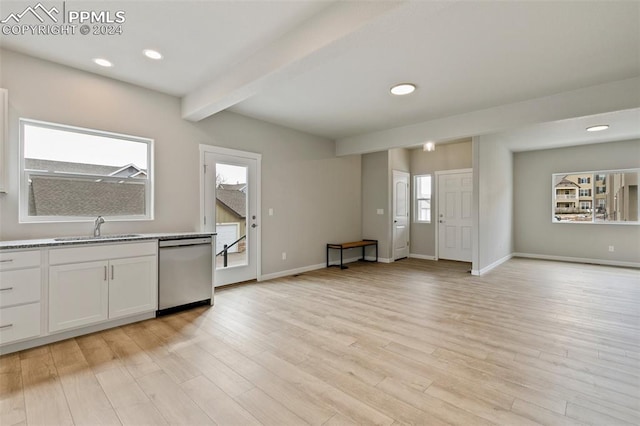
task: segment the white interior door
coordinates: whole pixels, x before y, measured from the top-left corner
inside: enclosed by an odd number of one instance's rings
[[[441,172],[437,173],[438,181],[438,258],[443,259],[471,262],[472,258],[472,192],[473,188],[472,181],[472,171]]]
[[[204,151],[204,191],[203,228],[207,231],[217,231],[216,246],[214,284],[218,286],[251,280],[258,278],[260,241],[259,222],[259,177],[260,155],[221,148],[207,147]]]
[[[393,207],[393,256],[394,260],[408,257],[409,253],[409,225],[410,223],[409,216],[409,173],[393,170]]]

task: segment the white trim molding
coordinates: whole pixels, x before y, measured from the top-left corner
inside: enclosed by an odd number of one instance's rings
[[[514,255],[515,254],[510,254],[502,258],[479,270],[475,269],[471,269],[471,274],[475,276],[480,276],[490,271],[511,259]]]
[[[610,260],[601,259],[581,258],[562,256],[548,255],[529,253],[513,253],[513,257],[558,261],[577,263],[582,263],[599,265],[616,266],[623,267],[640,268],[640,262],[633,262]]]
[[[419,259],[436,261],[437,260],[435,256],[429,255],[424,255],[420,254],[410,253],[409,256],[409,258],[414,258]]]

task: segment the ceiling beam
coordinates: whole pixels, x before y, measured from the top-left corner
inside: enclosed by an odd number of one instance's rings
[[[243,61],[231,67],[224,73],[215,77],[207,84],[192,91],[182,98],[182,118],[193,121],[198,121],[230,107],[267,88],[287,80],[331,56],[342,52],[339,42],[355,35],[368,25],[384,15],[408,2],[400,0],[392,1],[369,1],[365,2],[353,1],[339,1],[328,7],[279,39]]]

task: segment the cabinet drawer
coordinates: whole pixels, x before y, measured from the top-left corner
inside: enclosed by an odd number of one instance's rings
[[[52,265],[95,261],[151,255],[156,255],[158,243],[155,239],[151,242],[116,244],[86,244],[67,248],[51,249],[49,252],[49,263]]]
[[[37,336],[40,335],[40,303],[32,303],[32,304],[0,309],[0,344],[4,344],[19,340]]]
[[[0,251],[0,271],[5,270],[24,268],[29,267],[40,266],[40,251],[34,250],[36,251],[8,252]]]
[[[25,269],[10,271],[0,271],[0,307],[3,307],[20,304],[35,302],[39,301],[41,296],[41,272],[40,268]]]

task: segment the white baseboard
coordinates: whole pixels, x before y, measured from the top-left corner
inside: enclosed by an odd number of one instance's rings
[[[277,278],[285,277],[325,268],[327,263],[322,263],[320,264],[310,265],[298,268],[287,270],[277,272],[268,274],[263,274],[257,281],[265,281]],[[343,264],[353,263],[359,261],[362,257],[353,257],[351,258],[343,259]],[[378,258],[378,262],[383,263],[390,263],[390,259]],[[376,257],[370,256],[372,257],[366,256],[364,260],[369,260],[374,261]],[[332,259],[332,267],[337,263]]]
[[[515,254],[509,254],[500,259],[481,269],[480,270],[474,269],[471,270],[471,274],[475,276],[480,276],[488,272],[497,267],[503,263],[511,259],[514,255]]]
[[[410,253],[409,256],[409,258],[414,258],[428,260],[436,260],[435,256],[427,255],[416,254]]]
[[[548,260],[569,262],[576,263],[583,263],[601,265],[640,268],[640,263],[636,262],[631,262],[610,260],[572,257],[549,255],[526,253],[514,253],[513,257],[529,258],[533,259]]]
[[[277,278],[299,274],[315,270],[325,268],[327,263],[322,263],[320,264],[310,265],[303,267],[287,270],[277,272],[268,274],[263,274],[257,281],[265,281]]]

